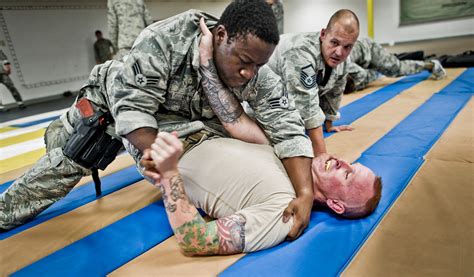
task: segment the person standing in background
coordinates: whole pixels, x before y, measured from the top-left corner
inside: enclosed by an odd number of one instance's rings
[[[20,109],[24,109],[25,107],[21,96],[18,90],[17,90],[9,76],[11,72],[11,65],[8,59],[2,50],[0,50],[0,61],[2,66],[0,68],[0,83],[4,85],[5,85],[12,95],[17,103]],[[0,105],[2,104],[0,100]]]
[[[272,9],[277,21],[278,30],[280,35],[284,33],[284,13],[283,0],[266,0],[266,1],[272,8]]]
[[[119,60],[130,50],[135,40],[142,30],[153,22],[149,12],[143,0],[108,0],[107,7],[108,5],[108,21],[109,37],[117,51],[113,59]]]
[[[103,38],[102,32],[98,29],[95,33],[95,35],[97,39],[95,43],[94,44],[94,48],[95,58],[96,64],[101,64],[108,60],[111,60],[116,50],[114,46],[110,40]]]

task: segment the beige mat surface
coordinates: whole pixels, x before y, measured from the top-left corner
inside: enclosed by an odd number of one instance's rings
[[[426,161],[375,231],[343,274],[345,276],[474,276],[474,168],[473,163],[474,155],[473,140],[474,104],[472,98],[467,106],[463,109],[435,146],[426,156]]]
[[[375,142],[413,111],[434,93],[447,85],[464,71],[464,69],[451,69],[447,79],[435,82],[430,80],[422,82],[402,93],[354,123],[355,130],[351,132],[345,132],[334,135],[325,140],[329,151],[349,161],[357,159],[364,150]],[[172,237],[116,270],[110,275],[127,276],[133,275],[138,276],[144,275],[155,276],[186,275],[215,276],[224,270],[244,255],[237,255],[207,258],[195,257],[186,257],[180,253],[175,238]],[[347,104],[369,93],[365,90],[351,95],[351,99],[345,102]],[[382,79],[381,82],[389,82],[394,80]],[[195,271],[199,267],[199,274]]]

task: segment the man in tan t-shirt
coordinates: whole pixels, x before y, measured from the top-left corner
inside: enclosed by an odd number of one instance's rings
[[[155,184],[161,188],[166,209],[170,223],[181,248],[186,255],[218,255],[257,251],[274,246],[283,241],[292,227],[292,218],[286,223],[282,220],[283,212],[291,200],[295,198],[295,192],[280,160],[274,155],[272,147],[265,145],[250,144],[236,139],[224,138],[209,139],[199,144],[180,158],[183,150],[181,141],[175,135],[160,131],[152,148],[151,155],[159,173],[147,172],[147,176],[155,180]],[[314,205],[325,206],[342,216],[348,218],[360,218],[372,213],[380,200],[381,182],[370,169],[360,164],[351,164],[330,156],[320,157],[313,159],[312,170],[314,185]],[[195,208],[200,208],[215,220],[206,223]]]

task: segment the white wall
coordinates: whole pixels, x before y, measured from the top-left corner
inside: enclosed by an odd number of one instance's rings
[[[0,33],[1,48],[9,59],[12,65],[12,73],[10,77],[24,99],[27,100],[59,94],[69,90],[73,91],[79,89],[86,79],[95,63],[93,55],[94,31],[99,28],[106,32],[106,5],[58,5],[52,6],[38,5],[34,4],[18,7],[10,7],[1,11],[0,22],[2,29]],[[0,96],[4,105],[14,101],[10,94],[5,87],[0,86]]]
[[[474,34],[474,17],[453,20],[449,20],[432,23],[427,23],[405,26],[399,26],[399,0],[378,0],[374,2],[374,28],[375,40],[381,43],[402,42],[449,37]],[[471,49],[474,47],[474,45],[470,45]]]
[[[366,0],[296,0],[284,0],[285,16],[284,29],[285,33],[304,32],[310,32],[319,31],[326,26],[332,14],[338,10],[344,8],[351,10],[357,14],[360,22],[360,36],[367,36],[367,15]]]
[[[107,37],[106,0],[95,1],[91,0],[9,0],[7,7],[0,11],[0,47],[6,54],[12,63],[12,79],[25,100],[60,94],[68,90],[77,90],[82,85],[94,64],[92,45],[95,39],[93,32],[100,28]],[[380,43],[401,42],[474,34],[474,18],[438,22],[399,27],[399,0],[376,0],[374,4],[375,39]],[[359,17],[361,28],[360,36],[367,36],[367,17],[366,0],[284,0],[285,12],[285,32],[301,32],[318,31],[325,26],[331,15],[340,8],[352,9]],[[230,0],[186,1],[145,0],[154,19],[163,19],[192,8],[204,10],[216,16],[220,15]],[[4,87],[0,85],[0,93],[3,103],[11,103],[13,99]],[[466,49],[473,49],[474,45],[466,45]]]

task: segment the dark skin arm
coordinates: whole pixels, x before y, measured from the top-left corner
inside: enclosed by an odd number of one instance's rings
[[[323,135],[323,130],[322,126],[320,126],[312,129],[308,129],[307,132],[309,136],[312,143],[313,151],[313,153],[315,157],[323,153],[327,153]]]
[[[287,223],[291,216],[294,216],[294,224],[287,237],[289,240],[293,240],[299,237],[306,228],[308,224],[313,203],[313,182],[311,172],[311,158],[303,157],[293,157],[284,159],[283,158],[282,162],[295,189],[297,198],[293,199],[283,213],[283,221]]]
[[[144,128],[140,128],[133,131],[126,135],[126,139],[130,141],[138,150],[144,154],[140,162],[141,166],[148,170],[154,171],[155,166],[153,161],[150,155],[150,146],[154,143],[157,134],[157,130],[153,128],[146,127]]]

